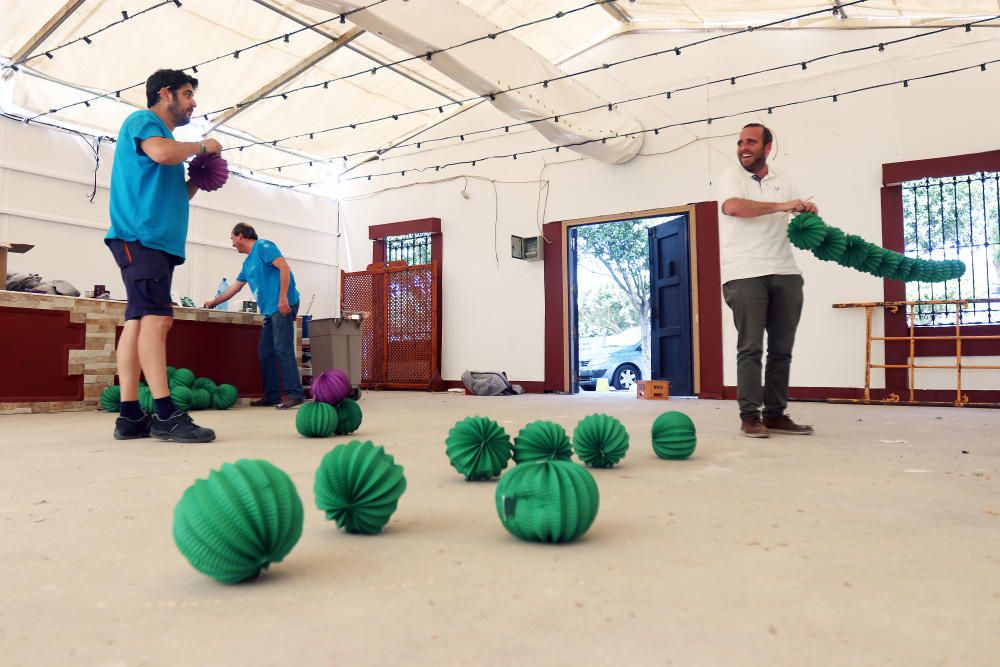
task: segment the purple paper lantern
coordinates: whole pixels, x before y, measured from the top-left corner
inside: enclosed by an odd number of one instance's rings
[[[216,153],[200,153],[189,163],[188,170],[189,178],[199,189],[208,192],[221,188],[228,178],[228,169],[226,160]]]
[[[332,369],[323,372],[313,380],[311,390],[314,400],[334,405],[338,404],[350,394],[352,388],[348,376],[342,371],[338,369]]]

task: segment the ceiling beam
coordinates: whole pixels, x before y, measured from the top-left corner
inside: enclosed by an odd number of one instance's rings
[[[353,27],[334,41],[308,56],[245,98],[233,108],[214,118],[210,127],[206,130],[206,134],[214,130],[218,127],[230,121],[237,115],[250,108],[258,101],[299,76],[355,39],[365,32],[362,28]]]
[[[416,77],[398,66],[390,65],[385,61],[355,46],[347,45],[348,49],[369,60],[399,75],[452,102],[459,102],[457,98]],[[280,15],[329,39],[336,39],[336,36],[296,15],[291,13],[267,0],[253,0],[258,4]]]
[[[33,36],[19,49],[10,57],[10,62],[15,63],[29,56],[67,19],[82,5],[85,0],[68,0],[42,27],[37,33]]]
[[[618,21],[625,23],[629,23],[632,21],[632,17],[615,1],[611,1],[603,4],[601,6],[604,10]]]

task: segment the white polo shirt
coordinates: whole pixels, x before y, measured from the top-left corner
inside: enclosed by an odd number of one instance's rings
[[[761,180],[741,167],[735,167],[724,174],[718,184],[717,197],[720,207],[719,222],[721,272],[721,282],[775,274],[801,274],[793,258],[791,245],[787,237],[787,227],[790,217],[789,213],[782,212],[751,218],[742,218],[726,215],[722,210],[724,202],[732,197],[760,202],[781,202],[799,198],[797,190],[788,179],[778,174],[770,167],[767,175]]]

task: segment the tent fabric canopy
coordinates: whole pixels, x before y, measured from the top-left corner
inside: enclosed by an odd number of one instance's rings
[[[274,178],[295,183],[329,179],[375,154],[371,151],[391,146],[432,126],[445,127],[454,116],[477,103],[454,104],[478,95],[388,42],[327,11],[293,0],[186,0],[159,4],[154,0],[6,0],[0,30],[0,56],[4,63],[23,61],[17,72],[5,70],[0,106],[13,113],[114,135],[127,113],[146,106],[143,81],[157,67],[186,68],[241,49],[239,57],[229,56],[198,66],[197,118],[177,136],[190,139],[206,132],[228,109],[230,116],[216,130],[226,148],[303,135],[274,145],[263,143],[225,153],[232,168],[264,171]],[[873,27],[927,28],[966,22],[1000,14],[997,0],[873,0],[853,5],[847,0],[821,2],[805,0],[647,0],[595,3],[546,0],[463,0],[463,4],[502,29],[566,12],[565,16],[516,30],[509,34],[566,71],[588,65],[587,52],[600,43],[632,34],[666,31],[736,30],[818,10],[828,11],[781,26],[785,28],[855,29]],[[408,0],[426,5],[428,22],[448,22],[441,3],[430,0]],[[272,84],[274,98],[260,101],[232,113],[234,107]],[[332,43],[353,29],[361,34],[311,64]],[[319,170],[307,165],[275,167],[334,157]],[[614,90],[617,98],[645,90]],[[406,0],[386,0],[381,12]],[[88,34],[94,37],[59,48]],[[500,125],[505,115],[491,110]],[[409,59],[390,68],[382,65]]]

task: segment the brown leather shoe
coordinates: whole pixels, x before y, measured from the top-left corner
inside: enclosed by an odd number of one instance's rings
[[[278,403],[273,402],[264,397],[251,401],[249,405],[253,407],[274,406],[278,405]]]
[[[782,434],[803,435],[810,435],[814,433],[813,427],[809,425],[801,425],[797,424],[787,415],[781,415],[780,417],[767,419],[763,419],[763,424],[769,431]]]
[[[769,429],[763,424],[759,415],[750,415],[752,416],[741,417],[741,431],[744,436],[754,438],[769,438]]]

